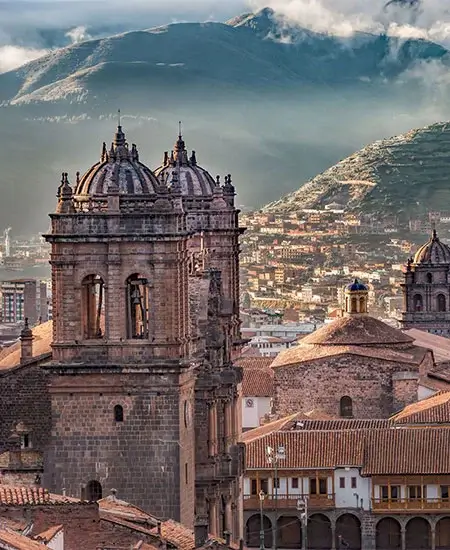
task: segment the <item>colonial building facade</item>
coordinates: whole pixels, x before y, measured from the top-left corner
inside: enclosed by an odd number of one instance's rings
[[[450,546],[450,510],[449,413],[450,391],[409,406],[390,420],[308,420],[302,415],[285,418],[247,432],[243,437],[247,447],[247,467],[244,482],[244,515],[246,544],[250,547],[281,548],[285,549],[370,550],[448,550]],[[271,458],[278,456],[276,466]]]
[[[22,369],[34,368],[39,361],[49,391],[33,399],[43,401],[51,416],[51,431],[28,414],[27,427],[45,458],[43,484],[53,491],[94,501],[114,488],[124,498],[162,518],[172,518],[205,533],[223,534],[228,531],[236,541],[241,533],[240,486],[244,450],[239,442],[241,427],[240,369],[232,364],[233,350],[240,345],[239,300],[239,225],[231,176],[227,175],[223,185],[198,166],[194,152],[189,158],[181,135],[161,168],[154,173],[140,161],[136,145],[129,146],[120,125],[109,148],[103,143],[100,160],[72,185],[63,173],[56,210],[51,216],[51,229],[46,238],[51,245],[51,258],[54,312],[51,361],[32,352],[32,339],[27,333],[22,340]],[[19,406],[15,418],[6,419],[12,429],[21,420]]]
[[[402,317],[402,329],[409,329],[414,328],[450,338],[450,247],[441,242],[434,229],[429,241],[418,250],[414,257],[409,260],[406,267],[404,281],[402,285],[404,300],[404,311]]]

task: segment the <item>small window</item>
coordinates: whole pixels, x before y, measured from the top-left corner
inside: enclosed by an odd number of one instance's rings
[[[431,273],[427,273],[427,283],[430,284],[433,282],[433,277]]]
[[[124,414],[123,407],[120,405],[116,405],[114,408],[114,418],[115,422],[123,422],[124,418]]]
[[[322,495],[326,495],[327,493],[327,479],[321,478],[323,479],[319,479],[319,494]]]
[[[256,495],[258,491],[257,490],[257,480],[253,478],[253,479],[250,480],[251,484],[251,495]]]
[[[23,449],[27,449],[31,447],[31,442],[30,435],[28,434],[22,434],[21,439],[21,448]]]
[[[420,499],[424,498],[424,492],[426,491],[422,491],[422,486],[418,485],[419,486],[409,486],[408,489],[408,495],[410,500]]]
[[[281,488],[280,487],[280,479],[278,476],[277,478],[273,478],[273,487],[277,489]]]
[[[351,480],[351,487],[352,489],[356,489],[357,487],[357,479],[356,477],[352,477]]]
[[[185,463],[185,483],[188,484],[188,463]]]
[[[380,486],[380,492],[382,500],[388,501],[389,500],[396,500],[400,498],[400,486]]]
[[[352,400],[351,397],[347,396],[343,396],[340,401],[340,416],[344,418],[352,418],[353,416]]]
[[[413,307],[414,311],[419,312],[421,312],[423,309],[423,300],[421,295],[420,294],[416,294],[413,298]]]
[[[445,500],[449,500],[450,491],[450,487],[448,486],[440,486],[440,493],[441,499]]]
[[[345,487],[345,479],[344,477],[340,477],[339,480],[339,487],[342,489],[346,488]]]
[[[400,497],[400,486],[391,486],[391,500],[398,500]]]
[[[380,486],[380,491],[381,499],[384,501],[389,500],[389,487],[387,486]]]
[[[310,478],[309,482],[310,492],[311,495],[316,495],[317,493],[317,479],[315,478]]]
[[[298,489],[299,487],[299,479],[297,478],[292,478],[292,482],[291,482],[293,490],[294,489]]]

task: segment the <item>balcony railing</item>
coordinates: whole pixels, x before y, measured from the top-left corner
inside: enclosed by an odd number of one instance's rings
[[[263,502],[263,510],[286,509],[297,509],[297,504],[299,499],[307,499],[309,509],[330,509],[335,507],[335,496],[333,493],[321,495],[313,494],[314,495],[288,494],[278,493],[275,498],[275,494],[266,495]],[[244,510],[258,510],[260,507],[260,500],[258,495],[244,494]]]
[[[407,498],[387,499],[379,498],[374,498],[372,501],[372,509],[375,511],[385,512],[391,510],[397,511],[444,510],[450,510],[450,498],[443,499],[441,498],[419,498],[415,499]]]

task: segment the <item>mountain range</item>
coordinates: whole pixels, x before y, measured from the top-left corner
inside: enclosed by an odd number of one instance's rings
[[[387,135],[400,134],[411,128],[450,118],[448,91],[450,54],[444,47],[429,41],[359,33],[350,38],[318,33],[282,22],[269,8],[254,14],[243,14],[224,23],[180,23],[77,43],[54,51],[17,69],[0,75],[0,192],[0,219],[5,226],[21,222],[21,231],[41,229],[47,213],[52,208],[60,171],[83,171],[96,161],[101,141],[111,139],[114,129],[114,114],[120,106],[129,139],[141,145],[141,157],[153,168],[159,164],[163,151],[172,147],[179,119],[183,119],[188,146],[198,151],[201,164],[217,173],[233,172],[241,204],[254,208],[275,200],[310,180],[317,196],[314,177],[364,145]]]

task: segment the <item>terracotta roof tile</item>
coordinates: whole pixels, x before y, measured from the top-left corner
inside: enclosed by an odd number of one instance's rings
[[[171,519],[161,523],[161,537],[181,550],[193,550],[195,547],[195,542],[194,531]],[[157,536],[158,532],[158,526],[150,531]]]
[[[450,391],[448,392],[441,392],[436,395],[405,407],[402,411],[392,417],[392,420],[397,424],[439,424],[443,423],[450,424]]]
[[[435,358],[436,362],[449,361],[450,359],[450,339],[440,336],[431,334],[427,332],[417,329],[410,329],[403,332],[414,339],[414,344],[423,347],[425,347],[432,350]]]
[[[33,357],[38,357],[46,354],[51,353],[51,345],[53,338],[53,334],[52,321],[48,321],[33,328],[33,334],[34,338],[33,343]],[[11,346],[7,348],[0,353],[0,370],[6,370],[18,366],[20,363],[21,349],[21,344],[19,340]]]
[[[242,394],[245,397],[272,397],[274,393],[274,387],[273,382],[274,374],[272,369],[266,368],[253,369],[249,368],[245,368],[243,371]]]
[[[368,315],[352,315],[343,317],[325,325],[311,334],[302,339],[302,343],[321,345],[353,345],[396,344],[413,343],[413,338],[402,332]]]
[[[46,548],[46,546],[18,533],[8,530],[0,529],[0,546],[2,542],[9,547],[19,550],[42,550]]]
[[[297,346],[290,348],[279,353],[272,363],[272,368],[282,367],[290,365],[322,359],[333,356],[348,354],[394,362],[403,363],[411,365],[420,365],[429,351],[424,348],[411,346],[404,349],[400,347],[396,349],[392,347],[372,347],[356,345],[341,345],[305,345],[302,340]]]
[[[235,361],[236,366],[242,367],[244,369],[251,368],[249,369],[269,368],[273,361],[273,357],[245,357],[239,356]]]
[[[270,434],[247,444],[246,453],[246,465],[248,469],[267,469],[269,466],[267,462],[266,449],[268,445],[274,448],[284,446],[286,455],[282,468],[289,469],[305,469],[322,468],[331,469],[337,466],[363,466],[364,431],[292,431],[290,432],[279,432]]]
[[[42,532],[34,536],[33,538],[39,542],[43,542],[46,544],[52,540],[64,527],[62,524],[60,525],[53,526]]]
[[[256,428],[249,430],[242,434],[242,438],[241,438],[244,443],[249,443],[256,440],[264,437],[272,433],[282,430],[284,426],[289,424],[290,422],[309,418],[303,413],[299,412],[291,415],[274,420]]]
[[[156,526],[158,519],[137,507],[117,498],[113,496],[109,496],[98,501],[99,507],[102,512],[110,513],[130,521],[149,523]]]
[[[84,502],[79,499],[71,497],[50,493],[45,489],[41,487],[25,487],[0,484],[0,504],[6,505],[17,506],[31,505],[66,504],[80,503]]]
[[[407,427],[393,426],[389,428],[344,430],[288,431],[280,431],[246,443],[246,469],[268,469],[266,453],[267,445],[276,448],[281,445],[286,449],[282,469],[333,469],[337,467],[348,466],[361,467],[361,475],[437,475],[450,473],[450,427]]]
[[[448,474],[450,470],[450,428],[437,428],[428,427],[424,428],[403,428],[384,430],[375,430],[368,433],[366,441],[366,459],[361,474],[365,475],[429,475]]]
[[[308,419],[293,421],[283,427],[283,431],[318,431],[328,431],[330,430],[337,431],[368,429],[375,429],[388,428],[393,423],[387,419],[329,419],[324,420],[320,419]]]

